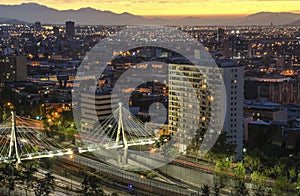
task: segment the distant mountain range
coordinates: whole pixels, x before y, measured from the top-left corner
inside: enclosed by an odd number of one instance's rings
[[[0,24],[25,24],[26,22],[15,19],[5,18],[0,17]]]
[[[291,23],[289,23],[291,24],[289,25],[300,26],[300,20],[296,20],[298,21],[295,21]]]
[[[262,12],[244,17],[226,19],[220,18],[215,19],[202,17],[191,17],[167,19],[161,18],[147,18],[127,13],[118,14],[108,11],[103,11],[90,8],[82,8],[78,10],[62,10],[62,11],[44,6],[36,3],[25,3],[18,5],[0,5],[0,23],[26,23],[24,22],[33,23],[36,21],[40,21],[44,24],[63,24],[68,20],[75,21],[76,24],[105,25],[136,25],[140,24],[176,25],[269,25],[272,23],[275,25],[284,25],[289,24],[296,25],[300,25],[300,14],[285,12]]]

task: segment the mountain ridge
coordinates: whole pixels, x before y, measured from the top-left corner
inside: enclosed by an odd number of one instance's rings
[[[27,22],[19,20],[10,18],[6,18],[0,17],[0,24],[24,24]]]
[[[151,25],[209,25],[213,26],[218,25],[270,25],[268,24],[281,25],[291,24],[299,20],[300,20],[300,14],[289,12],[260,12],[242,17],[227,19],[221,18],[193,17],[173,18],[169,19],[157,17],[153,18],[148,18],[132,14],[127,12],[117,13],[105,10],[100,10],[89,7],[85,7],[75,10],[71,9],[63,10],[59,10],[36,3],[24,3],[17,5],[6,5],[0,4],[0,17],[15,20],[25,21],[29,23],[33,23],[36,21],[40,21],[45,24],[62,24],[68,20],[73,20],[77,24],[100,25],[100,24],[107,25],[138,25],[142,24]]]

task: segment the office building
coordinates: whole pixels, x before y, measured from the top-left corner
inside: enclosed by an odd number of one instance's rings
[[[300,99],[300,76],[292,78],[291,77],[275,76],[270,77],[245,77],[245,89],[246,89],[245,93],[246,99],[254,99],[262,101],[268,101],[276,103],[285,104],[295,103],[299,103]]]
[[[96,124],[103,121],[112,114],[112,108],[118,104],[118,102],[116,98],[111,92],[112,89],[108,88],[100,88],[98,87],[95,91],[91,89],[91,93],[82,93],[81,96],[81,119],[82,131],[89,132],[94,130]]]
[[[27,79],[27,72],[26,57],[24,56],[17,56],[12,55],[8,56],[1,56],[0,59],[0,87],[3,87],[5,82],[23,81]]]
[[[69,40],[73,38],[75,34],[75,23],[72,21],[67,21],[66,24],[66,39],[67,39]]]

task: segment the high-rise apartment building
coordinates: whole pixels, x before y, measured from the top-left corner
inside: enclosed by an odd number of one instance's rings
[[[23,81],[27,79],[27,72],[26,57],[24,56],[19,56],[11,55],[9,56],[0,56],[0,87],[3,87],[5,82]]]
[[[93,92],[89,93],[82,93],[81,96],[81,119],[82,131],[84,131],[88,132],[93,131],[95,127],[94,127],[97,122],[99,122],[103,121],[112,114],[112,110],[113,106],[117,105],[118,103],[117,99],[113,97],[115,97],[111,92],[112,89],[100,88],[96,89],[96,91],[90,90]]]
[[[72,21],[66,21],[66,38],[68,39],[72,39],[74,37],[75,33],[75,23]]]
[[[249,41],[243,38],[239,37],[239,34],[235,32],[235,33],[230,34],[227,38],[228,39],[224,39],[223,50],[223,56],[226,58],[235,59],[239,59],[244,56],[249,56],[249,51],[249,49],[253,49],[251,48],[249,48]],[[254,51],[250,51],[251,52],[253,52]]]
[[[41,23],[42,22],[39,21],[35,22],[35,23],[34,27],[35,31],[41,31],[42,28]]]
[[[219,64],[219,68],[222,74],[226,91],[226,112],[225,119],[223,127],[223,131],[225,131],[229,137],[229,142],[236,145],[236,159],[241,161],[243,153],[243,114],[244,92],[244,66],[238,66],[233,62],[222,62]]]
[[[177,130],[184,134],[192,129],[197,130],[194,134],[194,137],[201,141],[204,139],[204,135],[208,138],[220,130],[225,131],[229,137],[229,142],[237,145],[235,159],[242,159],[243,137],[243,67],[238,67],[232,62],[223,62],[219,64],[219,68],[206,66],[199,71],[194,65],[173,64],[169,64],[169,130],[172,135],[176,135]],[[178,147],[183,151],[188,147],[186,142],[191,141],[193,144],[194,138],[193,140],[189,134],[176,136],[182,139],[181,143],[184,146]],[[199,104],[199,107],[195,107],[195,99],[191,96],[196,92]],[[194,88],[194,92],[187,88],[188,84]],[[224,125],[222,126],[221,118],[225,117]],[[194,119],[195,116],[199,116],[201,119]],[[221,84],[224,80],[224,85]],[[212,111],[212,104],[214,108]],[[206,146],[209,148],[212,146]]]
[[[226,34],[225,33],[225,29],[221,28],[218,28],[217,33],[217,41],[219,41],[223,42]]]
[[[54,26],[53,29],[53,35],[58,37],[59,35],[59,27],[58,26]]]

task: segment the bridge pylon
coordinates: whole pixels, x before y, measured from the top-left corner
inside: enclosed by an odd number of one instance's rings
[[[20,147],[17,140],[16,127],[16,119],[15,112],[13,111],[11,111],[12,117],[12,124],[10,136],[9,154],[8,157],[12,159],[16,158],[17,163],[21,163],[20,154]]]
[[[116,144],[118,144],[120,140],[120,136],[122,133],[122,139],[124,146],[124,158],[123,156],[124,160],[124,163],[127,164],[127,158],[128,146],[127,139],[125,133],[123,121],[123,108],[122,103],[119,103],[119,113],[118,126],[117,131]]]
[[[120,139],[120,135],[122,134],[122,139],[124,146],[125,149],[128,149],[128,145],[126,135],[125,137],[125,132],[124,128],[123,119],[122,114],[123,116],[123,110],[122,103],[119,103],[119,114],[118,125],[117,132],[116,143],[119,143]]]

